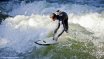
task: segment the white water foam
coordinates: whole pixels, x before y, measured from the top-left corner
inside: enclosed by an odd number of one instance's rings
[[[0,45],[4,45],[5,43],[5,47],[9,47],[15,50],[17,51],[15,52],[24,52],[28,50],[29,49],[34,46],[34,41],[39,39],[44,38],[46,37],[48,32],[51,30],[54,30],[50,27],[51,25],[54,29],[54,24],[53,26],[51,21],[50,23],[50,19],[46,16],[33,15],[31,16],[18,15],[18,16],[13,17],[15,18],[8,18],[4,21],[0,27],[1,28],[0,31],[0,35],[1,39],[0,37],[1,42]],[[6,40],[3,40],[4,39]]]

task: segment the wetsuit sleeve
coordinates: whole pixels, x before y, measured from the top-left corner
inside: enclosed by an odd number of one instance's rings
[[[59,29],[60,25],[60,21],[58,21],[58,25],[54,32],[54,36],[56,34],[58,29]]]

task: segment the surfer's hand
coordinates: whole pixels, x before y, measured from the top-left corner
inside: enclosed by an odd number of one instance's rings
[[[58,37],[56,37],[54,38],[53,36],[53,40],[57,41],[58,39]]]

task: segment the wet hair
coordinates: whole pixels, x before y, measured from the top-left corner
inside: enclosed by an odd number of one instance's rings
[[[50,17],[54,20],[57,16],[55,13],[52,13]]]
[[[57,15],[54,13],[52,13],[50,17],[55,18]]]
[[[52,13],[54,18],[55,16],[56,18],[56,14],[54,13]]]

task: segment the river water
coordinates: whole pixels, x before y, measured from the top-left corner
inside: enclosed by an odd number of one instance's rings
[[[12,16],[14,17],[9,17],[7,18],[1,23],[0,28],[0,59],[104,59],[104,31],[103,33],[104,27],[104,7],[101,6],[103,5],[102,3],[100,7],[100,2],[99,4],[95,2],[92,5],[88,3],[84,4],[86,2],[80,0],[73,3],[73,1],[66,3],[62,3],[62,0],[59,4],[58,2],[60,1],[53,1],[53,2],[50,0],[52,2],[42,1],[34,1],[27,3],[23,1],[21,2],[16,3],[12,1],[3,3],[4,5],[0,6],[3,7],[7,7],[3,9],[0,9],[6,11],[8,15]],[[57,10],[61,10],[67,12],[69,18],[68,23],[69,21],[69,34],[65,33],[58,39],[59,43],[55,45],[45,46],[41,46],[34,43],[34,41],[41,39],[46,39],[44,38],[52,37],[52,34],[54,30],[57,25],[57,21],[53,22],[49,17],[49,16],[51,13],[56,11]],[[93,2],[92,0],[88,2]]]

